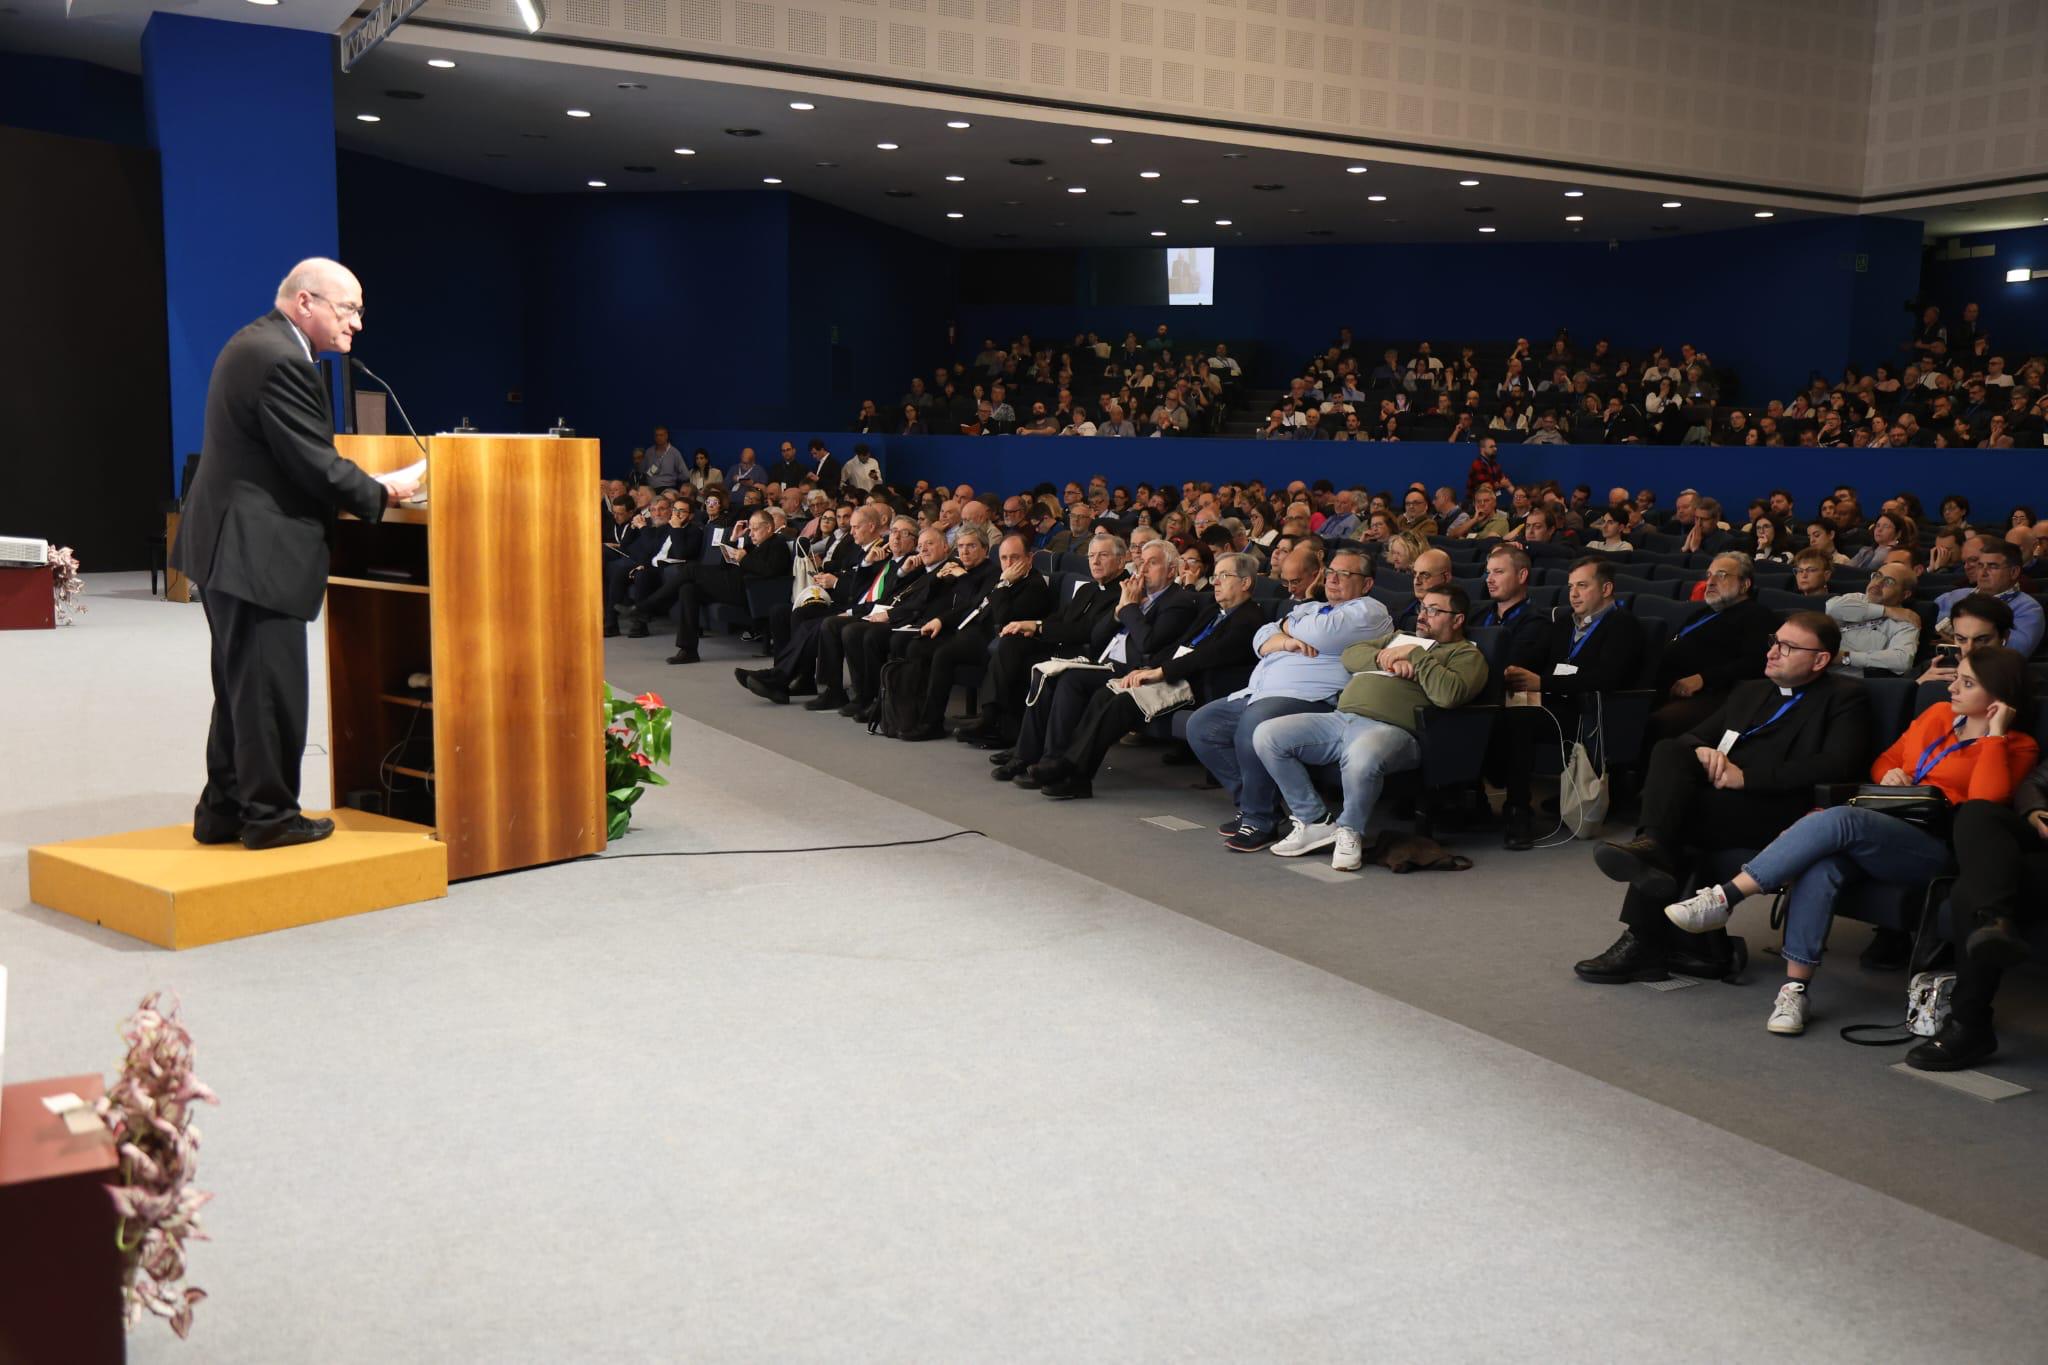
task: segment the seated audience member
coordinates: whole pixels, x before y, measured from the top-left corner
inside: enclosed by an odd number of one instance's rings
[[[1718,554],[1735,546],[1734,537],[1721,527],[1721,506],[1717,500],[1707,497],[1695,497],[1693,504],[1693,519],[1676,548],[1681,552]]]
[[[1490,485],[1481,485],[1472,493],[1472,511],[1470,517],[1457,529],[1445,533],[1455,538],[1477,540],[1501,538],[1507,534],[1510,525],[1507,516],[1498,510],[1496,493]]]
[[[1850,567],[1869,569],[1884,563],[1892,549],[1911,545],[1916,537],[1911,521],[1900,514],[1885,510],[1872,522],[1869,529],[1870,542],[1850,556]]]
[[[1060,429],[1059,434],[1065,436],[1094,436],[1098,434],[1098,426],[1093,422],[1088,420],[1085,409],[1078,404],[1069,409],[1067,423]]]
[[[1822,552],[1831,566],[1849,566],[1851,557],[1837,550],[1837,528],[1824,517],[1807,522],[1806,529],[1808,548]]]
[[[1001,749],[1014,746],[1034,663],[1053,657],[1098,656],[1116,631],[1117,586],[1128,560],[1124,541],[1108,532],[1097,532],[1088,542],[1089,579],[1073,584],[1066,598],[1039,619],[1010,619],[997,631],[976,719],[955,731],[957,740],[984,748]]]
[[[826,710],[836,697],[838,714],[863,723],[872,718],[880,670],[889,657],[895,628],[920,624],[935,594],[943,596],[935,571],[949,562],[950,548],[935,525],[916,532],[916,552],[906,557],[894,557],[901,538],[892,539],[892,561],[898,567],[879,589],[872,584],[846,615],[829,619],[819,642],[818,674],[821,695],[806,704],[806,709]]]
[[[1635,547],[1624,537],[1625,527],[1621,517],[1615,510],[1609,509],[1593,513],[1588,526],[1597,533],[1597,538],[1588,541],[1584,548],[1590,552],[1608,554],[1632,552]]]
[[[626,634],[638,638],[648,635],[643,612],[648,601],[686,566],[697,564],[702,554],[704,527],[693,518],[687,502],[672,503],[666,523],[651,522],[633,534],[620,555],[609,556],[604,567],[604,635],[608,638],[620,634],[620,618],[627,620]]]
[[[920,628],[918,638],[910,642],[907,657],[918,663],[926,681],[920,725],[899,737],[913,742],[943,737],[945,710],[957,668],[985,662],[995,633],[1014,621],[1043,619],[1054,605],[1049,581],[1033,569],[1031,554],[1023,535],[1012,533],[999,541],[996,576],[978,594],[968,589],[957,593],[950,607],[928,618]]]
[[[1071,668],[1043,678],[1034,697],[1028,689],[1016,746],[992,756],[995,780],[1011,780],[1030,789],[1038,785],[1028,770],[1048,755],[1065,747],[1096,687],[1135,669],[1166,661],[1201,605],[1197,596],[1172,582],[1178,559],[1167,541],[1150,541],[1137,555],[1138,572],[1122,582],[1116,607],[1116,630],[1092,663],[1108,666]]]
[[[1732,948],[1722,930],[1696,937],[1681,934],[1664,914],[1705,853],[1722,849],[1763,847],[1812,807],[1817,784],[1857,781],[1872,743],[1870,706],[1860,681],[1829,673],[1840,639],[1834,622],[1819,612],[1797,612],[1780,624],[1771,638],[1764,677],[1736,682],[1720,708],[1686,732],[1663,739],[1653,748],[1642,791],[1640,831],[1632,841],[1605,843],[1595,851],[1596,864],[1609,878],[1629,884],[1620,915],[1625,931],[1605,952],[1574,965],[1579,978],[1599,984],[1665,980],[1673,966],[1690,975],[1724,977],[1734,969]]]
[[[2010,806],[1996,800],[1970,800],[1956,812],[1951,833],[1958,875],[1950,894],[1950,936],[1955,948],[1956,977],[1949,1016],[1934,1036],[1906,1053],[1906,1064],[1925,1071],[1953,1071],[1973,1068],[1998,1052],[1991,1005],[2007,968],[2031,957],[2028,937],[2048,901],[2048,763],[2043,763],[2021,781]]]
[[[693,464],[688,476],[688,482],[700,494],[708,488],[723,488],[725,481],[725,474],[712,464],[709,450],[698,446],[692,456]]]
[[[1325,519],[1318,532],[1327,543],[1342,540],[1355,540],[1359,538],[1359,505],[1358,490],[1346,489],[1334,493],[1334,512]]]
[[[851,536],[841,544],[831,561],[813,573],[811,584],[826,593],[822,600],[791,608],[779,608],[771,617],[770,637],[774,648],[774,666],[760,670],[735,669],[740,684],[755,695],[779,704],[788,704],[793,696],[838,695],[838,699],[811,709],[835,709],[846,701],[835,672],[821,688],[814,684],[822,639],[830,621],[887,599],[903,563],[915,550],[917,529],[913,520],[899,517],[884,535],[885,504],[870,503],[854,509]]]
[[[1816,606],[1822,605],[1832,595],[1831,576],[1834,567],[1827,552],[1821,548],[1809,547],[1795,555],[1793,561],[1793,591],[1802,596],[1817,599]]]
[[[1254,851],[1273,843],[1280,816],[1278,794],[1252,748],[1252,738],[1260,723],[1279,716],[1330,709],[1349,676],[1340,659],[1350,645],[1391,633],[1392,625],[1385,606],[1366,595],[1372,587],[1372,562],[1362,551],[1340,550],[1333,555],[1323,578],[1328,602],[1307,601],[1294,606],[1279,620],[1261,627],[1253,638],[1251,653],[1256,661],[1244,686],[1224,697],[1209,701],[1189,719],[1186,739],[1195,756],[1223,788],[1234,812],[1219,830],[1234,851]]]
[[[1921,616],[1909,605],[1914,582],[1911,570],[1898,564],[1886,564],[1874,573],[1865,592],[1840,595],[1829,599],[1825,611],[1841,627],[1842,645],[1835,667],[1853,675],[1905,676],[1917,656],[1922,624]]]
[[[1965,586],[1944,594],[1936,600],[1936,632],[1946,637],[1951,634],[1949,622],[1957,603],[1974,592],[1995,598],[2007,606],[2014,617],[2008,644],[2024,657],[2031,657],[2042,641],[2044,620],[2040,603],[2019,589],[2022,557],[2015,547],[2001,540],[1985,538],[1974,543],[1978,568],[1973,587]]]
[[[1764,891],[1786,890],[1783,954],[1788,972],[1766,1023],[1770,1032],[1787,1036],[1804,1032],[1809,1012],[1808,986],[1818,968],[1839,890],[1850,881],[1867,880],[1923,885],[1948,870],[1951,850],[1944,837],[1893,815],[1845,804],[1807,813],[1753,857],[1731,881],[1709,885],[1665,910],[1670,923],[1693,935],[1721,930],[1740,901]],[[2027,706],[2027,662],[2014,651],[1993,646],[1979,650],[1961,667],[1947,700],[1930,705],[1871,765],[1868,780],[1888,787],[1934,786],[1952,803],[1985,802],[2003,806],[2040,757],[2038,744],[2016,724]]]
[[[1508,633],[1508,656],[1513,657],[1517,649],[1533,649],[1549,633],[1549,613],[1533,606],[1527,597],[1532,564],[1525,550],[1513,544],[1500,544],[1490,551],[1485,562],[1484,574],[1488,603],[1472,624],[1473,628],[1500,628]]]
[[[743,486],[750,485],[757,486],[768,482],[766,469],[757,462],[754,450],[750,447],[744,447],[736,464],[726,473],[725,484],[735,498],[740,496]]]
[[[1930,682],[1949,683],[1956,677],[1958,664],[1976,649],[1989,645],[2009,645],[2013,625],[2012,614],[2006,602],[1973,591],[1954,604],[1948,619],[1948,634],[1936,641],[1930,663],[1918,680],[1922,685]]]
[[[1263,614],[1250,597],[1258,566],[1251,556],[1231,552],[1218,562],[1212,587],[1213,603],[1200,612],[1169,650],[1163,662],[1130,671],[1097,690],[1088,701],[1065,746],[1028,770],[1044,796],[1058,800],[1092,798],[1092,779],[1115,742],[1146,723],[1147,717],[1134,692],[1145,687],[1187,685],[1188,703],[1200,703],[1243,681],[1252,665],[1254,635],[1263,627]]]
[[[1651,716],[1651,736],[1659,739],[1683,733],[1720,707],[1738,682],[1762,676],[1776,615],[1756,601],[1751,568],[1747,556],[1732,552],[1717,556],[1710,564],[1702,606],[1688,618],[1665,647],[1658,663],[1657,691],[1666,699]]]
[[[747,607],[746,584],[750,581],[771,580],[790,576],[792,564],[790,542],[776,534],[774,519],[765,511],[756,511],[749,520],[746,536],[721,547],[722,562],[699,562],[681,565],[643,602],[632,608],[634,632],[644,630],[646,620],[665,611],[670,602],[677,603],[679,619],[675,640],[676,652],[667,661],[673,665],[698,662],[698,615],[704,604],[715,603],[741,608]]]
[[[1429,501],[1420,488],[1410,488],[1403,496],[1397,529],[1411,531],[1424,538],[1438,534],[1438,521],[1431,515]],[[1448,496],[1448,489],[1439,490]]]
[[[1460,536],[1470,521],[1470,513],[1459,504],[1451,487],[1441,486],[1436,489],[1432,504],[1434,521],[1439,530],[1421,530],[1422,523],[1404,526],[1424,538],[1438,533],[1451,538]],[[1410,506],[1404,500],[1404,509]]]
[[[777,461],[768,468],[767,482],[780,485],[785,492],[800,487],[807,470],[798,458],[796,448],[792,442],[786,440],[780,443]]]
[[[1355,871],[1362,865],[1363,833],[1387,776],[1420,766],[1419,711],[1426,706],[1452,708],[1465,705],[1481,693],[1488,675],[1483,657],[1463,633],[1469,602],[1464,589],[1452,584],[1427,592],[1414,638],[1390,633],[1350,646],[1340,658],[1350,677],[1332,711],[1281,716],[1261,723],[1253,735],[1253,751],[1280,791],[1293,823],[1288,835],[1269,849],[1277,856],[1298,857],[1333,844],[1332,868]],[[1311,767],[1336,764],[1343,796],[1341,811],[1333,819],[1312,780]]]
[[[1531,780],[1537,746],[1547,739],[1571,742],[1579,731],[1582,697],[1636,686],[1644,665],[1647,633],[1639,620],[1616,605],[1614,564],[1595,555],[1574,562],[1568,576],[1569,617],[1543,622],[1544,630],[1512,636],[1503,681],[1506,692],[1534,697],[1536,704],[1505,707],[1497,718],[1489,756],[1495,776],[1504,790],[1504,847],[1526,852],[1534,843]],[[1488,579],[1491,590],[1495,563],[1489,560]]]
[[[1413,631],[1419,618],[1423,597],[1428,591],[1451,583],[1455,575],[1454,565],[1447,552],[1431,547],[1416,558],[1409,573],[1412,598],[1392,620],[1395,629]]]
[[[1428,541],[1412,532],[1404,532],[1389,539],[1383,551],[1383,560],[1386,570],[1391,574],[1404,574],[1411,573],[1416,560],[1430,548]]]

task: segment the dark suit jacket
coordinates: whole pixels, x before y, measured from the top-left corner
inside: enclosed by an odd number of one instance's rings
[[[1541,672],[1544,666],[1544,652],[1551,632],[1552,622],[1548,611],[1538,608],[1524,598],[1507,621],[1500,619],[1497,603],[1489,602],[1473,625],[1502,629],[1507,640],[1506,657],[1509,664]]]
[[[1198,705],[1225,695],[1245,685],[1256,662],[1254,636],[1268,622],[1263,609],[1255,601],[1247,600],[1219,619],[1213,597],[1168,651],[1168,657],[1160,664],[1165,682],[1190,681]],[[1188,654],[1178,654],[1181,647],[1188,647]]]
[[[1200,608],[1202,596],[1175,583],[1160,593],[1147,610],[1142,602],[1117,610],[1114,617],[1115,627],[1105,641],[1105,647],[1120,631],[1126,635],[1125,658],[1121,671],[1164,664],[1171,658],[1174,645],[1184,635]]]
[[[792,543],[780,536],[772,536],[758,545],[750,547],[738,566],[739,571],[744,577],[766,579],[789,576],[793,570]]]
[[[960,615],[973,606],[994,584],[999,574],[999,567],[992,555],[975,568],[953,576],[942,576],[935,568],[924,615],[919,622],[936,618],[944,620],[948,613],[958,610]]]
[[[823,461],[812,465],[810,472],[814,472],[818,479],[818,486],[835,499],[839,496],[841,489],[841,462],[829,455]]]
[[[1861,681],[1830,672],[1802,689],[1801,699],[1776,722],[1737,743],[1729,756],[1743,772],[1745,792],[1811,797],[1815,785],[1866,781],[1875,747],[1869,699]],[[1694,746],[1716,747],[1727,730],[1743,732],[1764,723],[1786,700],[1777,686],[1762,678],[1738,683],[1722,707],[1683,738]]]
[[[665,543],[669,545],[668,563],[694,564],[703,558],[706,532],[701,522],[693,518],[679,528],[671,528],[665,525],[650,525],[636,532],[626,548],[629,556],[636,565],[650,567]]]
[[[1718,613],[1703,604],[1664,648],[1657,667],[1660,690],[1679,678],[1700,674],[1707,692],[1724,692],[1740,680],[1761,678],[1769,642],[1778,625],[1778,615],[1752,598]]]
[[[1576,657],[1572,657],[1573,621],[1568,613],[1551,623],[1536,663],[1521,664],[1539,676],[1544,697],[1569,697],[1631,688],[1640,681],[1647,640],[1645,627],[1639,619],[1617,606],[1609,609],[1585,639]],[[1563,677],[1556,674],[1557,664],[1570,662],[1578,671]]]
[[[801,460],[785,460],[779,459],[767,468],[765,481],[780,483],[786,488],[801,484],[809,470]]]
[[[1043,622],[1038,637],[1049,645],[1056,655],[1069,656],[1083,654],[1090,658],[1097,657],[1117,630],[1115,615],[1117,594],[1113,579],[1112,586],[1099,585],[1091,578],[1080,582]]]
[[[942,617],[945,634],[963,630],[986,637],[1011,621],[1043,619],[1052,606],[1051,585],[1044,575],[1032,571],[1013,584],[1001,583],[998,570],[998,580],[990,584],[984,593],[972,599],[957,599],[955,605]]]
[[[338,508],[370,521],[381,519],[386,503],[384,486],[335,452],[331,416],[320,374],[282,314],[274,310],[235,333],[217,358],[209,385],[201,462],[184,504],[173,563],[199,585],[305,621],[318,614],[329,571],[327,531]]]

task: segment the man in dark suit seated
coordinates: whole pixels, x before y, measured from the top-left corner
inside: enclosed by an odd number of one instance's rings
[[[827,709],[823,704],[836,691],[840,692],[839,714],[863,723],[872,717],[881,668],[889,657],[892,633],[900,627],[914,628],[925,619],[929,602],[942,585],[935,572],[949,563],[950,550],[943,531],[934,524],[916,534],[917,552],[899,564],[895,587],[856,604],[849,616],[828,622],[819,650],[818,673],[824,688],[819,697],[805,704],[807,709]],[[841,619],[846,623],[837,629],[832,628]]]
[[[1103,531],[1088,540],[1087,555],[1091,578],[1071,585],[1067,597],[1039,619],[1012,618],[997,630],[976,720],[956,729],[956,739],[984,748],[1001,749],[1014,744],[1033,664],[1055,656],[1098,655],[1115,632],[1116,583],[1128,562],[1123,540]]]
[[[702,556],[704,526],[693,517],[688,501],[679,499],[655,504],[670,509],[666,521],[647,518],[628,541],[622,554],[610,557],[605,565],[604,634],[608,637],[620,634],[619,618],[629,616],[625,634],[635,639],[647,636],[646,617],[637,612],[687,567],[696,565]]]
[[[1254,638],[1265,623],[1264,613],[1250,598],[1259,567],[1254,556],[1231,552],[1219,558],[1212,576],[1213,603],[1205,606],[1171,648],[1164,662],[1131,671],[1103,685],[1088,701],[1064,748],[1028,770],[1046,797],[1059,800],[1092,798],[1092,780],[1112,746],[1149,720],[1136,691],[1153,685],[1186,686],[1189,695],[1177,705],[1201,705],[1243,686],[1255,661]]]
[[[757,511],[749,518],[747,535],[736,544],[721,545],[722,562],[699,562],[680,566],[644,603],[620,610],[621,619],[631,621],[629,631],[643,629],[646,621],[664,611],[672,600],[678,606],[679,621],[675,639],[676,651],[667,661],[672,664],[698,663],[699,612],[708,602],[743,608],[747,605],[746,584],[750,581],[789,577],[791,570],[790,542],[776,535],[774,521],[766,511]]]
[[[1511,638],[1503,680],[1506,693],[1535,703],[1504,706],[1495,725],[1489,755],[1491,769],[1504,790],[1504,846],[1514,852],[1533,848],[1531,779],[1537,745],[1560,734],[1567,743],[1576,737],[1581,719],[1580,698],[1635,685],[1642,668],[1647,635],[1640,621],[1615,603],[1615,567],[1602,557],[1588,556],[1574,563],[1567,578],[1570,616],[1547,623],[1541,634],[1525,633]]]
[[[998,575],[978,596],[956,594],[952,605],[920,626],[919,638],[910,642],[906,656],[918,661],[925,676],[925,693],[920,725],[899,737],[913,742],[936,739],[944,736],[944,716],[956,669],[985,661],[996,632],[1014,621],[1043,619],[1054,605],[1048,579],[1034,570],[1026,536],[1014,532],[1001,538],[997,553]]]
[[[995,780],[1012,780],[1027,788],[1038,785],[1027,771],[1033,764],[1064,746],[1097,687],[1134,669],[1165,662],[1195,616],[1200,601],[1195,593],[1173,582],[1179,559],[1169,541],[1150,541],[1138,554],[1138,572],[1120,585],[1115,617],[1117,630],[1093,661],[1106,667],[1074,667],[1043,678],[1034,698],[1028,696],[1016,746],[991,756]]]
[[[1731,552],[1719,555],[1710,564],[1703,605],[1683,623],[1663,651],[1658,663],[1657,690],[1664,701],[1650,717],[1650,737],[1660,739],[1684,733],[1721,706],[1736,683],[1761,677],[1765,666],[1764,654],[1777,623],[1777,615],[1756,600],[1751,561],[1746,554]]]
[[[1506,654],[1511,660],[1540,649],[1550,632],[1550,612],[1531,605],[1528,595],[1531,561],[1525,547],[1503,542],[1488,553],[1484,574],[1488,603],[1478,615],[1474,628],[1497,628],[1506,632],[1508,643]]]
[[[1694,499],[1692,523],[1685,530],[1677,549],[1687,553],[1705,553],[1716,554],[1729,549],[1736,543],[1734,535],[1721,528],[1722,507],[1716,499],[1701,496]]]
[[[903,556],[914,550],[915,523],[905,518],[894,535],[884,535],[885,504],[867,503],[853,510],[850,535],[836,546],[827,559],[813,573],[811,583],[822,597],[797,607],[778,606],[769,616],[774,665],[768,669],[735,668],[739,684],[763,698],[786,706],[794,695],[817,695],[813,680],[825,623],[847,613],[873,589],[896,570],[892,547],[899,543]]]
[[[338,509],[370,522],[417,491],[415,482],[378,481],[335,451],[328,393],[314,356],[323,351],[347,356],[363,323],[363,293],[358,279],[337,262],[316,257],[299,263],[279,285],[271,312],[238,330],[221,351],[209,379],[201,459],[185,501],[171,564],[204,590],[202,602],[210,634],[214,700],[206,749],[207,783],[194,812],[193,839],[203,844],[239,843],[260,850],[316,841],[333,833],[332,820],[304,818],[298,801],[308,707],[306,624],[318,615],[329,583],[327,531]]]
[[[1630,842],[1605,842],[1594,854],[1604,874],[1629,886],[1620,912],[1625,931],[1605,952],[1574,966],[1581,979],[1602,984],[1665,980],[1674,967],[1688,975],[1724,976],[1734,968],[1726,930],[1688,937],[1663,914],[1708,851],[1762,848],[1813,806],[1816,785],[1860,781],[1873,753],[1871,709],[1861,681],[1828,671],[1840,646],[1839,627],[1819,612],[1796,612],[1779,625],[1771,637],[1763,678],[1736,683],[1724,704],[1689,732],[1660,741],[1653,750],[1642,793],[1642,829]]]

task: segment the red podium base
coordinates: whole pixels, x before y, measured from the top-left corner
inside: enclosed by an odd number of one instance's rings
[[[0,1287],[0,1361],[64,1361],[76,1365],[119,1365],[126,1357],[120,1286],[121,1262],[116,1245],[117,1217],[103,1186],[120,1178],[112,1137],[103,1129],[77,1137],[39,1102],[45,1096],[69,1091],[90,1104],[104,1092],[100,1076],[82,1075],[6,1086],[0,1093]]]
[[[54,571],[47,566],[37,567],[0,567],[0,629],[52,629],[55,625],[54,596]]]

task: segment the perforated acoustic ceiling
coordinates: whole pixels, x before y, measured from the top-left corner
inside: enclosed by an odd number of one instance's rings
[[[2048,167],[2048,3],[2036,0],[1883,0],[1878,19],[1869,147],[1865,169],[1865,193],[1876,194],[2040,173]]]
[[[1871,75],[1878,11],[1866,0],[1271,0],[555,0],[547,33],[701,56],[726,56],[981,93],[998,92],[1151,115],[1203,118],[1354,139],[1363,137],[1845,194],[1862,192],[1873,98]],[[513,28],[510,0],[430,0],[421,17]]]

